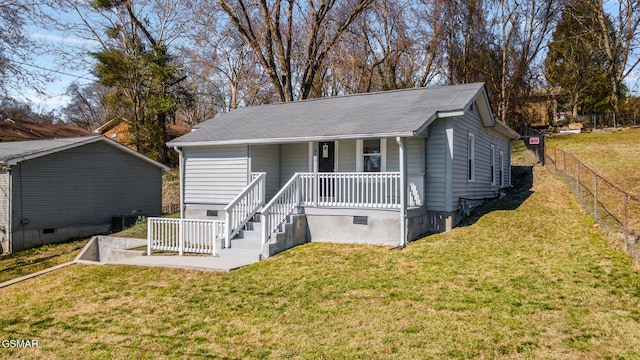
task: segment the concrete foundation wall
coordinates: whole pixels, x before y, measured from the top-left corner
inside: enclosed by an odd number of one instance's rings
[[[184,213],[186,219],[209,220],[225,220],[225,213],[224,208],[227,206],[224,204],[212,204],[208,205],[187,205]],[[214,215],[216,211],[218,215]]]
[[[14,252],[36,247],[46,244],[57,243],[66,241],[70,239],[84,237],[99,234],[105,234],[110,231],[111,223],[107,224],[103,224],[79,226],[75,227],[56,228],[53,233],[46,233],[42,230],[26,230],[14,229],[12,236],[13,249],[11,250]]]
[[[400,221],[399,217],[367,217],[367,224],[354,224],[354,216],[340,215],[307,215],[308,233],[309,240],[313,242],[328,242],[358,244],[367,244],[397,246],[400,245]]]
[[[263,258],[267,258],[281,252],[291,248],[308,242],[308,230],[307,217],[304,215],[291,215],[291,222],[285,225],[285,232],[277,234],[275,240],[268,244],[265,248],[265,253],[263,253]]]

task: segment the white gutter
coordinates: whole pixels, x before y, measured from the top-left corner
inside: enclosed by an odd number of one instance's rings
[[[311,136],[284,138],[268,138],[246,139],[211,140],[189,141],[170,141],[166,145],[175,147],[220,145],[251,145],[274,144],[290,143],[311,142],[333,141],[362,139],[391,138],[399,136],[407,137],[411,137],[415,136],[414,131],[406,131],[404,132],[381,133],[373,134],[353,134],[345,135],[323,136]]]
[[[406,221],[407,213],[407,203],[406,199],[407,183],[407,174],[406,149],[404,141],[401,137],[396,137],[396,141],[399,147],[399,158],[400,162],[399,166],[400,174],[400,243],[399,247],[402,248],[406,247],[407,241]]]
[[[182,150],[178,147],[177,146],[173,148],[179,153],[179,187],[180,209],[180,218],[183,219],[184,217],[184,167],[185,169],[184,162],[184,156]]]

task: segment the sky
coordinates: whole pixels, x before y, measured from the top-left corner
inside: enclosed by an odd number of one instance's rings
[[[62,63],[60,59],[51,53],[47,53],[34,57],[32,66],[25,66],[26,70],[41,73],[48,73],[52,77],[52,81],[44,85],[44,94],[40,94],[34,89],[22,89],[9,95],[18,99],[30,102],[36,112],[45,112],[62,108],[71,100],[65,93],[68,87],[74,82],[85,84],[91,82],[95,79],[88,69],[84,67],[81,60]],[[89,41],[72,37],[33,25],[25,26],[25,32],[35,43],[53,48],[60,46],[71,48],[81,46],[89,46],[94,45]],[[60,17],[70,22],[76,22],[80,20],[71,14],[59,14]]]
[[[60,60],[49,53],[36,57],[33,66],[26,68],[38,72],[48,71],[53,77],[53,81],[46,84],[43,95],[31,89],[22,89],[20,93],[11,93],[10,95],[21,100],[28,100],[32,105],[34,110],[38,112],[45,112],[62,108],[69,102],[70,98],[65,94],[66,90],[74,81],[83,84],[89,83],[95,79],[88,69],[84,67],[81,58],[76,61],[70,61],[64,64],[60,64]],[[91,42],[83,39],[70,37],[63,34],[40,28],[34,25],[30,25],[24,29],[31,39],[42,44],[55,46],[62,45],[66,47],[91,46]],[[640,69],[636,69],[626,80],[626,84],[631,92],[636,95],[640,94]],[[73,14],[59,14],[58,17],[72,23],[79,22],[79,18]]]

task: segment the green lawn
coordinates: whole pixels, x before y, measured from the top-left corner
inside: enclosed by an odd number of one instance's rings
[[[640,357],[640,277],[627,256],[611,249],[606,238],[560,180],[536,166],[532,191],[486,207],[487,213],[450,233],[435,235],[411,243],[403,250],[361,245],[307,244],[229,274],[213,274],[171,269],[76,265],[0,290],[0,339],[38,339],[39,349],[0,349],[0,357],[16,359],[48,358],[204,358],[387,359],[495,358],[502,359],[631,359]]]
[[[624,132],[606,133],[588,133],[547,137],[546,141],[547,145],[559,148],[572,154],[597,173],[609,180],[624,190],[640,198],[640,128]]]

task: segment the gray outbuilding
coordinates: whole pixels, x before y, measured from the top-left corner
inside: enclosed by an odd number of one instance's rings
[[[0,143],[0,243],[2,252],[15,252],[44,244],[64,241],[73,238],[110,232],[113,216],[134,215],[156,216],[162,213],[162,172],[169,170],[166,166],[103,136]]]

